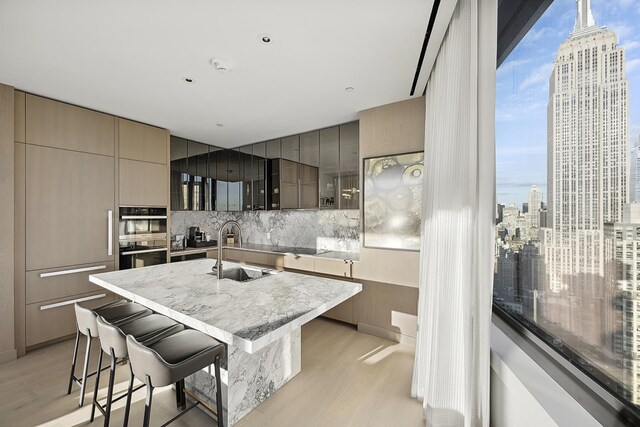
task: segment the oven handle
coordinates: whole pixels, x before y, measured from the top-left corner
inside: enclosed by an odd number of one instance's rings
[[[167,251],[167,248],[156,248],[154,249],[141,250],[129,251],[121,252],[121,255],[132,255],[157,252]]]
[[[125,216],[120,216],[121,219],[126,220],[141,220],[160,219],[167,219],[167,216],[143,216],[127,215],[123,215]]]

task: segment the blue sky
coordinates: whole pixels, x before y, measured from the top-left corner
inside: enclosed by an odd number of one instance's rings
[[[559,46],[573,30],[575,19],[575,0],[555,0],[526,36],[497,71],[496,130],[497,195],[498,203],[521,203],[527,201],[527,194],[532,183],[538,185],[546,202],[547,189],[546,180],[546,111],[548,100],[548,83],[555,54]],[[631,141],[637,141],[640,130],[640,29],[636,29],[640,20],[640,0],[592,0],[592,10],[597,25],[608,27],[617,33],[619,45],[626,48],[627,74],[630,91],[630,115]]]

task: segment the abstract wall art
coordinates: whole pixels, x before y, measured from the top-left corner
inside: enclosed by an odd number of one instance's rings
[[[424,152],[419,152],[380,157],[364,159],[363,228],[364,247],[407,250],[420,250],[422,195],[422,188],[424,165]]]

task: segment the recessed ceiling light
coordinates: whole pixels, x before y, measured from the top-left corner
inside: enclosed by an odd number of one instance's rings
[[[216,126],[218,127],[222,127],[225,126],[221,123],[217,123]]]
[[[272,37],[268,34],[263,33],[258,35],[258,40],[266,44],[268,44],[272,42]]]
[[[347,92],[354,92],[355,90],[355,88],[350,86],[348,87],[346,87],[345,90]]]
[[[185,83],[192,84],[196,82],[191,78],[189,77],[183,77],[182,79]]]
[[[210,60],[211,65],[217,70],[221,72],[226,72],[231,71],[234,67],[234,66],[233,62],[225,58],[219,57],[215,57]]]

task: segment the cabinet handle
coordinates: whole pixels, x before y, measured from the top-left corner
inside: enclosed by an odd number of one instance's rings
[[[167,216],[141,216],[129,215],[125,215],[120,217],[121,219],[126,220],[146,220],[163,219],[167,219]]]
[[[41,306],[40,309],[42,311],[51,309],[76,303],[77,302],[82,302],[101,298],[106,297],[106,292],[101,294],[95,295],[82,298],[75,299]]]
[[[101,265],[99,266],[87,267],[75,269],[55,271],[53,272],[42,273],[39,275],[41,279],[42,278],[71,274],[82,272],[92,271],[105,269],[108,267],[105,265]]]
[[[108,220],[108,256],[112,256],[113,254],[113,235],[112,237],[113,231],[113,214],[112,210],[108,210],[107,214]]]

